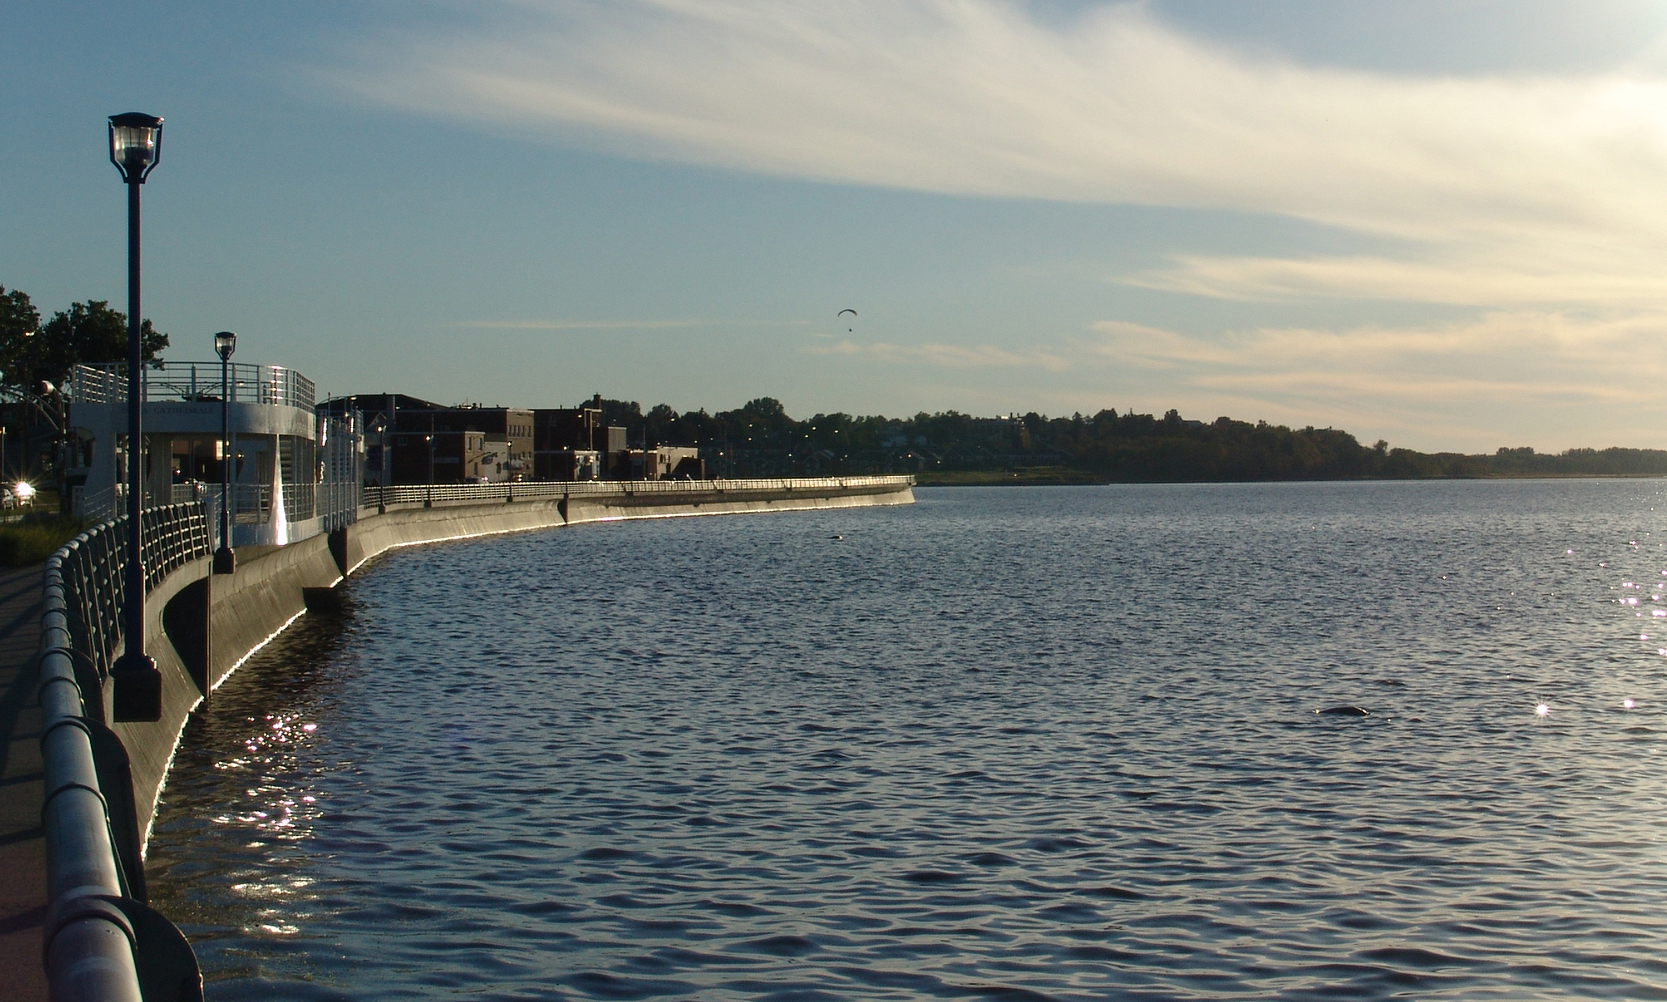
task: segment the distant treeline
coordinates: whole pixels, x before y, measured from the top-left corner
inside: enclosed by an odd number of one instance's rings
[[[1050,418],[1037,414],[997,418],[976,417],[952,411],[901,418],[822,413],[800,421],[789,417],[779,400],[759,398],[731,411],[679,413],[663,403],[644,412],[636,402],[604,400],[604,421],[626,427],[632,445],[699,445],[713,471],[727,477],[911,472],[924,474],[1054,467],[1109,481],[1235,481],[1376,478],[1466,478],[1512,476],[1667,475],[1667,450],[1575,449],[1554,455],[1536,453],[1532,448],[1502,448],[1492,455],[1426,454],[1380,442],[1365,447],[1346,431],[1242,422],[1223,417],[1209,423],[1184,419],[1173,409],[1161,417],[1107,409],[1093,415]]]

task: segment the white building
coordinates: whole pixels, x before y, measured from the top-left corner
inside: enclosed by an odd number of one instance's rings
[[[362,441],[353,419],[322,418],[315,414],[313,382],[295,371],[276,366],[237,364],[230,366],[229,386],[222,386],[220,362],[166,363],[143,370],[143,465],[147,505],[203,499],[209,506],[210,524],[217,534],[224,455],[221,440],[223,402],[230,415],[233,545],[283,544],[336,528],[356,517],[362,479]],[[73,439],[68,475],[75,511],[87,518],[104,518],[125,510],[128,450],[125,365],[76,366],[67,383]]]

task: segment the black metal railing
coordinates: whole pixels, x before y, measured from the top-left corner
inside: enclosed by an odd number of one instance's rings
[[[120,627],[126,597],[122,569],[127,559],[126,515],[94,526],[65,545],[48,563],[48,577],[57,569],[74,649],[88,658],[97,669],[100,682],[106,677],[121,638]],[[141,515],[147,593],[179,567],[211,554],[208,522],[202,503],[183,503],[145,509]]]
[[[46,969],[53,1000],[140,1002],[201,1000],[201,976],[189,945],[170,922],[146,906],[141,841],[126,751],[106,724],[102,690],[121,635],[127,541],[124,517],[104,522],[78,535],[46,561],[44,577],[39,692],[45,788],[43,812],[48,878],[48,925],[44,932]],[[210,554],[207,522],[200,502],[151,508],[140,513],[147,593],[180,567]]]

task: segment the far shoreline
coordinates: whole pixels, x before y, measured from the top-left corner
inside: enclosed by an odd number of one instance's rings
[[[1224,484],[1392,482],[1527,480],[1623,479],[1667,479],[1667,473],[1548,473],[1544,472],[1498,473],[1490,475],[1401,477],[1335,477],[1267,478],[1232,480],[1152,479],[1111,479],[1085,471],[1048,467],[982,471],[924,472],[915,474],[917,487],[1060,486],[1103,486],[1149,484]]]

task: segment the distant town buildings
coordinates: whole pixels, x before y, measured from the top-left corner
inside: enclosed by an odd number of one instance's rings
[[[604,424],[601,395],[572,408],[523,408],[477,405],[446,406],[401,393],[340,396],[320,404],[320,411],[339,418],[358,413],[366,429],[365,478],[368,485],[393,485],[649,479],[706,479],[705,466],[696,447],[630,448],[625,427]]]

